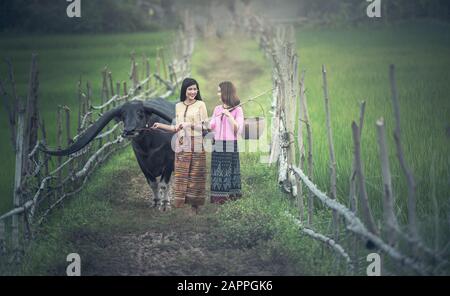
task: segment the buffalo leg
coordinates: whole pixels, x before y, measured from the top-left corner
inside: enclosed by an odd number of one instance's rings
[[[160,191],[160,195],[162,198],[161,204],[160,206],[160,210],[164,211],[168,209],[170,209],[170,205],[169,192],[169,186],[163,179],[159,184]]]
[[[161,207],[162,205],[162,210],[165,211],[166,209],[170,209],[169,183],[173,170],[173,164],[172,166],[173,161],[169,162],[172,165],[169,165],[164,169],[160,181],[161,194],[162,198],[162,202]]]
[[[158,182],[155,180],[157,179],[147,178],[147,181],[153,193],[153,198],[151,201],[151,203],[153,207],[157,207],[159,204],[160,199],[158,187]]]

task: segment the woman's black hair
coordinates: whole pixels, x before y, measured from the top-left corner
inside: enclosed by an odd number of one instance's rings
[[[186,94],[187,88],[193,85],[196,85],[198,90],[198,92],[195,98],[197,100],[202,100],[199,86],[196,80],[191,78],[185,78],[182,83],[180,94],[180,101],[182,102],[186,100]]]

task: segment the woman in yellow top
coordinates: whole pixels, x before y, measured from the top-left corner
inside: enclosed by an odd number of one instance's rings
[[[199,86],[196,80],[189,78],[183,79],[180,95],[180,102],[176,104],[176,120],[175,125],[168,125],[161,123],[156,123],[151,127],[154,129],[161,129],[178,134],[175,140],[175,151],[174,186],[174,206],[178,208],[183,207],[187,204],[191,205],[193,212],[197,213],[199,206],[205,204],[206,190],[206,156],[203,144],[202,132],[204,124],[208,118],[206,106],[201,97]]]

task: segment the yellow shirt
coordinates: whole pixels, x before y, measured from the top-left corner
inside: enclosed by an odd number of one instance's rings
[[[202,101],[196,100],[195,102],[188,105],[183,102],[176,103],[176,124],[180,123],[185,122],[195,125],[195,129],[182,130],[178,133],[180,137],[187,134],[188,132],[190,136],[202,136],[201,123],[206,123],[208,118],[206,104]]]

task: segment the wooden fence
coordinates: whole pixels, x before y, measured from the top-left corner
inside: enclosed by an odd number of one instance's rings
[[[95,139],[79,152],[66,157],[53,157],[39,151],[39,146],[46,146],[48,139],[45,121],[39,117],[38,102],[38,72],[37,55],[33,54],[31,64],[28,95],[25,104],[17,96],[12,65],[9,62],[9,77],[12,93],[10,95],[0,80],[0,94],[8,114],[11,131],[11,139],[16,156],[13,204],[15,208],[0,216],[0,255],[10,255],[14,261],[19,261],[25,245],[33,236],[33,228],[44,222],[49,213],[67,198],[79,192],[83,188],[92,172],[114,152],[128,145],[129,141],[121,137],[122,124],[110,124]],[[98,106],[93,104],[94,98],[90,81],[84,86],[80,78],[78,82],[78,112],[76,116],[67,106],[61,105],[57,106],[56,123],[56,144],[58,148],[69,145],[93,124],[96,115],[107,111],[127,101],[139,99],[143,100],[157,96],[167,98],[172,95],[180,82],[190,74],[190,60],[194,46],[194,29],[187,11],[183,17],[184,27],[180,29],[170,50],[159,47],[156,52],[155,68],[152,74],[149,58],[142,54],[142,64],[138,65],[138,57],[133,51],[131,55],[131,68],[130,73],[131,87],[128,87],[126,81],[114,83],[112,74],[106,66],[102,73],[101,102]],[[71,115],[77,117],[77,135],[71,136]],[[170,62],[166,59],[169,52],[173,57]]]
[[[293,26],[277,26],[262,18],[248,12],[235,17],[240,20],[240,30],[258,41],[261,49],[272,64],[273,99],[272,104],[272,139],[269,163],[278,164],[278,182],[283,190],[295,198],[298,209],[297,217],[286,213],[299,228],[302,233],[323,243],[342,256],[348,266],[351,273],[358,273],[357,266],[364,248],[381,251],[382,258],[389,258],[392,264],[421,275],[443,274],[449,267],[449,261],[442,256],[446,250],[436,250],[425,245],[420,236],[417,225],[414,175],[404,157],[401,139],[400,112],[397,94],[394,65],[389,66],[391,93],[394,112],[395,127],[394,136],[398,160],[408,184],[408,226],[400,225],[394,210],[395,201],[392,189],[392,181],[388,158],[386,135],[384,121],[381,117],[376,123],[383,184],[383,226],[375,223],[367,194],[360,140],[364,122],[365,102],[361,102],[359,122],[352,122],[354,157],[350,180],[348,205],[344,205],[341,201],[346,199],[337,197],[336,157],[333,144],[333,135],[331,126],[330,97],[328,89],[326,65],[322,65],[323,93],[325,105],[327,139],[329,148],[330,188],[324,192],[314,183],[313,136],[305,88],[305,71],[298,72],[298,58],[295,45],[295,31]],[[332,226],[329,234],[323,234],[315,229],[314,212],[315,199],[331,210],[330,222]],[[364,245],[357,244],[354,239],[359,239]],[[389,274],[388,270],[383,270],[384,274]]]

